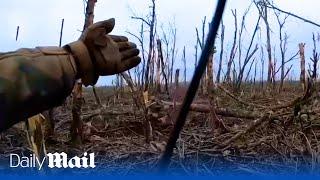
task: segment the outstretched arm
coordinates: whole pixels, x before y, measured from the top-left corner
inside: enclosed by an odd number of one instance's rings
[[[75,80],[78,78],[75,58],[69,52],[62,48],[54,47],[39,47],[34,49],[21,49],[17,51],[3,54],[0,54],[0,132],[18,122],[47,109],[61,104],[66,97],[71,93]]]
[[[21,49],[17,51],[8,53],[0,54],[0,132],[10,127],[14,124],[31,116],[58,105],[71,93],[76,79],[81,78],[84,86],[93,85],[97,82],[99,76],[116,74],[127,70],[137,66],[140,62],[139,51],[134,43],[128,41],[127,37],[107,35],[113,30],[115,23],[114,18],[109,20],[98,22],[89,27],[81,36],[79,40],[66,45],[62,48],[56,47],[40,47],[33,49]]]

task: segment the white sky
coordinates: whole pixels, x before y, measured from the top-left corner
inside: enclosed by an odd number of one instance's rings
[[[65,19],[63,38],[63,44],[76,40],[80,34],[79,30],[82,30],[84,19],[84,5],[82,0],[11,0],[9,1],[1,0],[0,13],[1,11],[0,22],[0,52],[11,51],[23,47],[29,47],[54,45],[58,45],[61,19]],[[201,27],[201,21],[206,15],[210,21],[217,0],[157,0],[157,6],[158,26],[162,25],[166,28],[169,22],[175,22],[178,32],[177,41],[178,53],[176,67],[181,67],[181,54],[183,46],[186,45],[188,66],[188,78],[192,75],[193,71],[194,57],[194,47],[196,39],[195,32],[195,27]],[[95,21],[103,20],[112,17],[116,17],[116,27],[113,33],[128,35],[126,31],[137,33],[140,27],[140,22],[130,18],[134,13],[139,16],[147,16],[150,0],[98,0],[95,10]],[[289,35],[288,58],[292,53],[297,51],[299,42],[306,42],[307,59],[311,56],[312,46],[311,42],[312,32],[318,32],[319,28],[300,21],[293,18],[289,18],[285,29]],[[320,23],[318,12],[320,5],[320,1],[310,0],[274,0],[275,4],[282,9],[290,11],[316,22]],[[252,0],[229,0],[224,15],[224,23],[226,26],[225,44],[226,52],[229,53],[233,35],[234,24],[232,15],[230,10],[236,8],[238,15],[238,24],[240,24],[241,17],[244,11],[250,4]],[[247,42],[255,25],[258,15],[255,7],[253,5],[246,21],[247,30],[244,35],[244,42]],[[278,26],[274,17],[271,17],[272,39],[273,43],[278,50]],[[109,84],[114,77],[105,77],[99,79],[99,85]],[[19,38],[17,42],[15,41],[16,27],[20,26]],[[219,39],[216,44],[219,53]],[[296,61],[294,66],[298,66],[298,61]],[[157,28],[160,33],[162,28]],[[297,67],[293,73],[297,73]],[[264,30],[263,22],[261,28]],[[265,36],[263,31],[261,36]]]

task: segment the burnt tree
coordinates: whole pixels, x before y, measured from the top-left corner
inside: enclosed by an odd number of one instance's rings
[[[229,84],[231,81],[231,68],[234,61],[234,60],[236,53],[236,48],[237,34],[238,32],[237,27],[238,29],[237,20],[237,13],[236,8],[235,10],[231,10],[234,18],[234,27],[235,25],[233,40],[232,48],[231,49],[229,58],[227,64],[227,69],[225,77],[225,82],[226,80]]]
[[[293,60],[298,54],[298,52],[288,60],[286,59],[286,55],[288,39],[288,35],[285,33],[283,33],[283,29],[286,22],[286,20],[288,17],[288,15],[285,16],[283,20],[281,20],[280,15],[279,13],[275,12],[275,13],[279,27],[279,41],[280,39],[279,47],[281,55],[281,64],[279,68],[276,72],[276,74],[279,70],[281,71],[280,76],[280,82],[279,91],[282,91],[283,87],[284,81],[291,69],[292,69],[293,65],[292,65],[286,70],[285,68],[286,64]]]
[[[300,82],[303,89],[304,91],[306,87],[306,81],[305,66],[305,45],[304,43],[300,43],[299,46],[300,62],[300,70],[301,68],[300,75]]]
[[[187,77],[186,62],[186,50],[184,45],[183,51],[182,60],[184,67],[184,85],[188,84],[187,83]]]
[[[223,53],[224,49],[224,40],[225,28],[225,24],[224,26],[223,21],[221,21],[221,27],[220,42],[220,55],[218,68],[216,80],[218,84],[220,82],[220,78],[222,69]]]
[[[312,63],[312,66],[309,71],[310,76],[313,80],[314,82],[317,78],[317,68],[319,60],[319,55],[317,51],[316,41],[314,32],[313,34],[313,54],[312,56],[314,57],[310,58],[310,59]]]
[[[271,37],[270,33],[271,31],[268,18],[268,9],[266,5],[267,4],[269,3],[268,0],[261,0],[257,2],[255,1],[256,6],[259,12],[259,14],[263,19],[265,23],[266,27],[267,44],[268,62],[268,73],[267,80],[268,84],[271,84],[272,82],[272,73],[273,65],[272,58],[271,41]]]
[[[150,15],[146,18],[134,16],[130,18],[140,20],[149,27],[149,36],[148,34],[149,39],[148,56],[146,62],[145,69],[143,69],[145,74],[144,75],[144,89],[145,93],[147,93],[149,88],[150,80],[150,76],[151,66],[153,66],[152,62],[154,53],[154,45],[156,30],[156,7],[155,0],[151,0],[152,6],[151,4],[151,8]]]

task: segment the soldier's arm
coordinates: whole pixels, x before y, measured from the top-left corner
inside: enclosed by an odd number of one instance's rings
[[[98,22],[89,27],[81,36],[79,40],[68,44],[64,48],[54,47],[40,47],[33,49],[21,49],[17,51],[8,53],[0,54],[0,132],[16,123],[40,112],[58,105],[71,93],[76,79],[81,78],[84,86],[94,85],[100,75],[113,75],[127,70],[136,66],[140,63],[139,51],[134,43],[128,41],[127,37],[106,35],[111,32],[115,24],[114,18],[109,20]]]
[[[49,108],[56,106],[62,103],[65,98],[71,93],[74,84],[79,75],[77,72],[77,67],[75,58],[66,48],[52,47],[40,47],[33,49],[23,49],[13,52],[0,54],[0,132],[18,122]]]

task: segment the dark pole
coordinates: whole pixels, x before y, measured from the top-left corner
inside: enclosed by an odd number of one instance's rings
[[[60,33],[59,46],[60,47],[61,47],[62,39],[63,31],[64,23],[64,19],[62,19],[61,28]]]
[[[201,78],[206,68],[210,53],[214,45],[215,40],[221,20],[226,2],[226,0],[219,0],[216,9],[210,28],[208,36],[197,67],[195,70],[193,77],[188,89],[182,105],[174,127],[171,133],[164,152],[160,160],[158,165],[160,172],[165,172],[169,166],[174,147],[181,131],[185,123],[188,112],[191,104],[195,96],[198,89]]]
[[[16,39],[15,40],[17,41],[19,33],[19,26],[17,26],[16,35]]]

